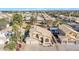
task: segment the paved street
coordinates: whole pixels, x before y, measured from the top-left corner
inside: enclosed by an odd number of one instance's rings
[[[22,50],[25,51],[79,51],[79,45],[75,45],[67,44],[63,44],[56,46],[46,47],[38,45],[26,45],[26,48]]]
[[[58,45],[47,47],[46,47],[39,45],[26,45],[24,49],[20,50],[23,51],[79,51],[79,43],[78,45],[72,44],[60,44],[62,45]],[[0,45],[0,51],[6,51],[2,49],[3,47],[3,45]]]

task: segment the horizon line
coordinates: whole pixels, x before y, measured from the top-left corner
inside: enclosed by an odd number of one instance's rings
[[[0,8],[0,11],[79,11],[79,8]]]

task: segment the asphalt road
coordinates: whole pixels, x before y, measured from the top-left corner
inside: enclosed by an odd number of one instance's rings
[[[74,45],[76,44],[70,45],[72,44],[60,44],[62,45],[54,46],[46,47],[39,45],[26,45],[25,49],[22,51],[79,51],[79,45]]]
[[[45,47],[41,45],[26,45],[24,49],[20,50],[23,51],[79,51],[79,44],[75,45],[76,44],[60,44],[62,45],[58,44],[60,45],[49,46],[51,47]],[[0,45],[0,51],[6,51],[4,50],[3,49],[3,45]]]

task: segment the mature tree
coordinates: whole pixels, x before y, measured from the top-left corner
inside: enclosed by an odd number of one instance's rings
[[[31,16],[30,23],[33,24],[34,24],[37,19],[35,18],[37,17]]]
[[[15,33],[16,32],[19,30],[19,25],[15,23],[12,25],[12,29]]]
[[[17,14],[17,13],[13,15],[13,23],[16,23],[20,25],[21,27],[23,20],[23,18],[21,14]]]
[[[29,30],[31,26],[32,25],[28,24],[27,25],[25,29],[26,32],[29,31]]]
[[[8,41],[7,48],[11,50],[17,49],[16,48],[17,42],[16,38],[17,39],[16,35],[14,35],[12,34],[9,38],[9,43]]]
[[[21,32],[19,31],[22,27],[23,22],[23,18],[21,14],[17,14],[17,13],[13,15],[13,27],[12,25],[13,30],[16,34],[18,40],[22,38],[20,38],[21,36]]]

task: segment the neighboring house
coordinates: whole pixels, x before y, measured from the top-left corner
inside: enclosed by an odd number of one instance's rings
[[[42,13],[42,15],[47,25],[50,25],[48,26],[52,27],[52,22],[56,20],[57,19],[50,16],[46,13]]]
[[[37,16],[37,23],[40,23],[44,21],[44,18],[40,16]]]
[[[78,40],[79,42],[79,32],[75,31],[72,27],[68,25],[63,24],[59,26],[59,29],[64,32],[67,39],[66,41],[77,41]]]
[[[75,21],[75,22],[79,24],[79,19],[78,17]]]
[[[32,14],[28,12],[27,14],[26,12],[26,15],[24,17],[25,22],[28,23],[29,23],[31,18]]]

